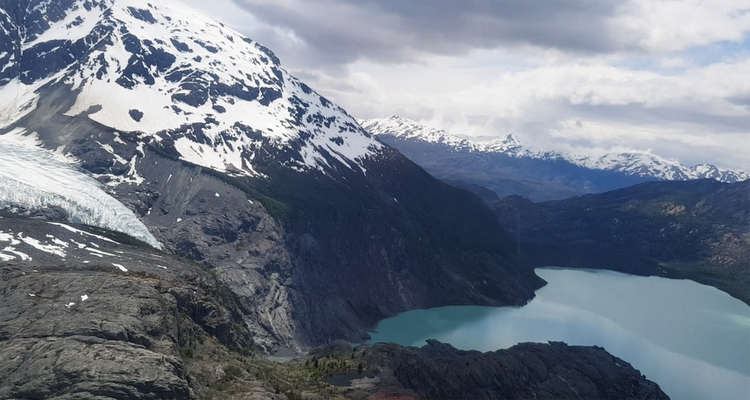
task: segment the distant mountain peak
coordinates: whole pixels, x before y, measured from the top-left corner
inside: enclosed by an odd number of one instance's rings
[[[565,160],[578,166],[592,169],[621,172],[629,175],[664,180],[713,179],[724,182],[735,182],[750,179],[750,175],[744,172],[723,169],[708,163],[703,163],[693,166],[687,166],[675,160],[670,160],[647,151],[615,152],[596,157],[588,155],[566,154],[550,151],[539,152],[525,147],[515,135],[509,134],[502,138],[484,141],[467,136],[452,135],[443,130],[427,126],[406,118],[391,116],[391,118],[364,120],[359,123],[375,136],[387,135],[402,139],[445,144],[457,150],[467,150],[486,153],[499,153],[514,157],[538,159],[556,159]]]
[[[420,140],[432,143],[442,143],[458,149],[483,152],[502,152],[515,155],[525,154],[528,150],[522,147],[521,142],[512,134],[508,134],[506,137],[483,141],[466,136],[449,134],[447,131],[429,126],[408,118],[393,115],[387,118],[364,120],[359,121],[363,128],[375,135],[390,135],[404,139]]]
[[[512,134],[508,134],[503,138],[495,139],[485,143],[478,143],[478,150],[490,152],[501,152],[517,154],[527,151],[523,147],[521,141],[517,137]]]
[[[519,139],[511,133],[510,133],[506,135],[506,137],[502,140],[506,143],[507,143],[519,146],[521,145],[521,143]]]
[[[579,165],[599,169],[623,171],[635,176],[654,177],[665,180],[712,179],[725,182],[735,182],[747,180],[750,176],[746,172],[722,169],[711,164],[703,163],[691,166],[686,166],[678,161],[665,158],[648,151],[623,152],[609,153],[599,157],[581,156],[574,158]]]

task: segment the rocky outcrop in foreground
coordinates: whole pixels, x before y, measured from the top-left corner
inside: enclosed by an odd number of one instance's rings
[[[253,344],[248,331],[222,303],[232,305],[211,276],[194,264],[170,257],[127,238],[68,224],[13,218],[0,218],[0,244],[6,257],[0,263],[0,399],[190,399],[191,387],[183,358],[200,341],[212,336],[231,347],[252,349]]]
[[[603,348],[595,347],[569,346],[563,343],[538,344],[528,343],[515,346],[509,349],[486,353],[458,350],[449,345],[429,340],[426,346],[419,348],[407,348],[395,345],[379,344],[369,348],[352,349],[352,358],[358,361],[358,372],[331,376],[332,382],[348,389],[350,394],[369,391],[370,399],[383,399],[387,398],[448,400],[461,399],[668,399],[655,382],[649,381],[628,363],[609,354]],[[344,346],[331,350],[331,354],[342,354],[348,351]]]

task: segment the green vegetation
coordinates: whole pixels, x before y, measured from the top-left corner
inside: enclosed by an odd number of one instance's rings
[[[185,360],[190,378],[197,386],[199,398],[208,400],[231,399],[237,396],[255,393],[261,396],[282,395],[289,399],[329,399],[334,400],[345,399],[343,390],[326,382],[327,377],[336,374],[360,374],[365,370],[364,353],[336,354],[279,362],[233,352],[217,342],[212,338],[206,337]]]

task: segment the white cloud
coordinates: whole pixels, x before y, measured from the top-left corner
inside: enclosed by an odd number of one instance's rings
[[[613,18],[613,26],[627,48],[632,46],[655,52],[683,50],[690,47],[706,45],[720,41],[740,41],[750,29],[750,2],[743,0],[631,0],[622,3],[617,16]]]

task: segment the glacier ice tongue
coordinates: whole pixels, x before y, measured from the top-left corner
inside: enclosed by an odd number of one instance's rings
[[[33,209],[41,209],[49,207],[58,207],[66,211],[71,222],[95,226],[127,234],[156,248],[163,247],[130,209],[104,191],[98,181],[81,171],[73,164],[62,161],[57,153],[21,142],[0,134],[0,207],[17,206]]]

